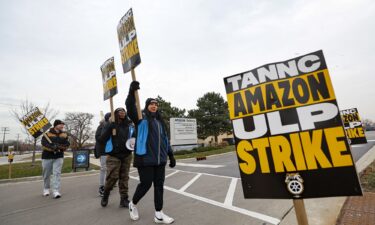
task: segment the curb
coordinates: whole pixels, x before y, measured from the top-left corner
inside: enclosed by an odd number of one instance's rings
[[[0,181],[0,185],[3,184],[17,183],[21,182],[34,181],[42,180],[42,176],[35,176],[31,177],[16,178],[10,179],[1,179]],[[72,177],[90,175],[99,173],[99,170],[90,170],[92,171],[74,172],[60,174],[62,178],[67,177]]]
[[[213,154],[213,155],[206,156],[206,158],[217,157],[215,156],[220,156],[232,153],[236,153],[236,151],[231,151],[229,152],[221,153],[217,154]],[[192,158],[177,159],[176,160],[176,161],[180,161],[193,160],[197,158],[194,157],[190,157]]]
[[[362,171],[370,165],[375,159],[375,145],[367,152],[358,160],[356,164],[357,172],[358,173],[362,172]]]

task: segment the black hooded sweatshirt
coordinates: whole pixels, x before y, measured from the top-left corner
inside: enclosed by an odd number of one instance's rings
[[[103,128],[100,136],[98,140],[103,143],[107,143],[110,137],[112,138],[112,142],[113,148],[111,152],[106,154],[113,156],[120,159],[127,157],[131,152],[133,152],[126,148],[126,141],[130,138],[129,127],[133,123],[126,116],[124,120],[119,120],[118,111],[115,115],[115,123],[106,123]],[[116,135],[112,135],[112,129],[115,128],[116,130]]]

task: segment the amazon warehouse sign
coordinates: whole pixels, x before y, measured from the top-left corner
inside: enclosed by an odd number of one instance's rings
[[[196,147],[197,147],[197,140],[198,142],[197,133],[197,123],[196,119],[192,118],[170,118],[170,126],[171,142],[171,146],[172,146],[174,150],[185,149],[190,149]]]
[[[322,51],[318,51],[282,62],[268,64],[249,71],[224,78],[230,116],[232,122],[236,144],[236,149],[245,198],[278,198],[282,199],[358,195],[362,193],[349,145],[347,141],[335,95]]]

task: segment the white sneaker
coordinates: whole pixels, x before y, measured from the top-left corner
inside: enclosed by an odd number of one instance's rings
[[[160,224],[170,224],[174,222],[174,219],[168,216],[161,211],[157,212],[155,212],[154,222]]]
[[[50,193],[49,189],[44,189],[43,192],[43,196],[49,196],[50,194]]]
[[[130,218],[135,221],[139,219],[138,209],[137,209],[136,205],[134,205],[132,201],[129,204],[129,210]]]
[[[56,199],[61,197],[61,195],[58,191],[54,191],[53,193],[53,197]]]

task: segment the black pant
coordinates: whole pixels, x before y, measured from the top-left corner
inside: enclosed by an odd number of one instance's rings
[[[163,197],[165,174],[165,166],[150,166],[146,167],[137,167],[138,171],[140,180],[140,182],[137,187],[134,195],[132,200],[134,204],[137,204],[140,200],[148,191],[153,183],[154,185],[154,200],[155,210],[157,211],[161,211],[163,207]]]

